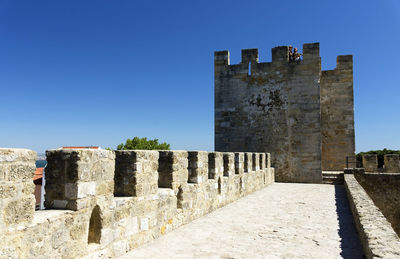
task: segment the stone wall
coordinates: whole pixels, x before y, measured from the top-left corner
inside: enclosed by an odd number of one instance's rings
[[[322,170],[327,171],[332,171],[343,170],[346,166],[346,156],[354,156],[355,152],[354,112],[353,83],[353,63],[351,55],[337,56],[337,65],[334,70],[322,71],[321,78],[321,122],[322,144]]]
[[[263,153],[237,153],[169,151],[113,151],[88,149],[66,150],[52,150],[46,152],[48,164],[45,170],[46,180],[46,210],[34,211],[34,202],[32,178],[34,173],[36,153],[30,150],[0,149],[0,237],[2,241],[0,248],[0,258],[114,258],[201,216],[274,182],[274,169],[270,167],[270,155]]]
[[[400,236],[400,174],[384,173],[358,173],[354,175],[358,181],[376,205],[391,224],[396,233]]]
[[[362,155],[362,165],[364,169],[365,167],[365,171],[370,172],[379,172],[396,173],[400,173],[400,155],[398,154],[388,154],[384,155],[383,166],[383,168],[378,168],[378,159],[376,154],[364,154],[366,155]]]
[[[400,239],[378,207],[376,207],[374,203],[363,188],[359,183],[353,174],[345,174],[344,177],[347,195],[360,239],[366,258],[400,258]]]
[[[389,154],[384,156],[384,164],[385,172],[392,173],[400,173],[400,155],[398,154]]]
[[[229,51],[221,51],[215,52],[215,149],[219,151],[242,151],[261,152],[270,151],[273,155],[273,166],[277,168],[276,175],[277,181],[292,182],[321,182],[321,156],[325,157],[324,169],[335,170],[342,170],[345,166],[345,157],[349,154],[354,154],[354,138],[352,72],[352,56],[339,56],[337,68],[332,71],[326,71],[321,75],[321,59],[319,55],[319,43],[303,44],[303,60],[289,62],[289,51],[287,46],[272,48],[272,62],[259,63],[258,49],[242,49],[242,60],[240,64],[230,64]],[[323,113],[322,122],[328,124],[321,126],[321,109]],[[329,159],[333,163],[326,163]],[[322,88],[320,92],[320,81]]]

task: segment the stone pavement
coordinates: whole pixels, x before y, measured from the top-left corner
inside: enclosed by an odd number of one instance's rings
[[[262,190],[249,195],[241,199],[173,231],[158,239],[132,251],[121,258],[325,258],[362,258],[362,252],[343,185],[303,184],[275,183]]]

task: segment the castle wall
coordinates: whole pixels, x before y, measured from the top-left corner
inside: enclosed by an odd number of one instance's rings
[[[0,149],[0,238],[2,242],[0,249],[0,258],[115,258],[144,243],[153,240],[178,227],[274,182],[274,169],[270,167],[269,154],[257,153],[237,153],[169,151],[113,151],[88,149],[46,151],[48,165],[45,170],[46,180],[46,210],[34,211],[34,200],[32,179],[35,169],[36,153],[30,150],[8,149]],[[248,162],[245,167],[244,160]]]
[[[242,50],[242,60],[240,64],[230,65],[228,51],[215,52],[215,151],[262,152],[266,150],[271,151],[273,165],[276,169],[276,180],[288,182],[321,182],[321,137],[320,106],[320,91],[319,86],[321,66],[321,61],[319,55],[319,43],[314,44],[304,44],[303,49],[304,58],[300,61],[289,62],[288,47],[277,47],[272,50],[272,62],[259,63],[257,49],[248,49]]]
[[[378,168],[378,156],[375,154],[365,154],[361,156],[362,160],[362,167],[366,169],[364,170],[367,172],[396,173],[400,173],[400,155],[398,154],[385,154],[384,157],[383,164],[383,168]]]
[[[400,183],[395,178],[391,178],[391,176],[365,173],[359,170],[349,169],[344,173],[344,183],[350,207],[360,240],[364,250],[365,258],[398,258],[400,254],[400,240],[394,229],[399,222],[389,222],[390,218],[387,216],[393,216],[398,207],[399,202],[395,200],[396,195],[392,195],[392,190],[395,194],[399,193],[398,188],[392,189]],[[384,210],[390,208],[396,210],[388,211]],[[382,209],[381,205],[387,207]],[[389,191],[384,189],[389,188]],[[394,184],[388,184],[389,182]]]
[[[387,173],[383,174],[379,173],[356,173],[354,175],[357,180],[385,217],[391,224],[394,231],[400,236],[400,199],[399,201],[400,193],[400,174],[396,173]]]
[[[322,145],[322,170],[327,171],[342,171],[346,166],[346,156],[355,156],[354,116],[353,79],[353,64],[351,55],[337,56],[337,66],[335,70],[322,71],[321,78],[321,123]]]

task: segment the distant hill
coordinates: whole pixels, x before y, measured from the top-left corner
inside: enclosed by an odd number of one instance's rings
[[[37,160],[46,160],[46,155],[43,153],[38,153],[37,156]]]
[[[46,166],[47,165],[47,161],[45,160],[36,160],[36,168],[42,168]]]

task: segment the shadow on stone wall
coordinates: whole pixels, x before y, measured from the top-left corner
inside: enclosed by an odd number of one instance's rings
[[[385,217],[391,224],[393,229],[399,237],[400,235],[400,174],[376,173],[356,173],[355,176],[357,180]]]
[[[339,228],[338,233],[341,239],[341,250],[342,248],[341,256],[346,259],[363,258],[363,254],[361,245],[354,222],[349,205],[345,189],[343,185],[335,185],[335,194],[336,210],[339,223]]]

